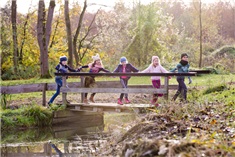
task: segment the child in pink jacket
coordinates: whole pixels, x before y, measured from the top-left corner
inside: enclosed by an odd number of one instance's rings
[[[142,71],[141,73],[168,73],[168,72],[165,68],[161,66],[159,57],[157,56],[152,56],[152,62],[149,66],[149,67]],[[161,77],[159,76],[152,76],[151,78],[153,87],[156,88],[160,88],[161,86],[161,80],[160,82]],[[152,104],[156,106],[158,106],[157,99],[158,101],[158,97],[162,97],[164,95],[162,94],[153,94],[153,99],[152,97],[151,104]]]

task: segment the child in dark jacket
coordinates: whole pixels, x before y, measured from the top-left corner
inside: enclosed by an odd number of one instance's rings
[[[61,55],[60,60],[59,64],[54,68],[56,69],[58,73],[67,73],[69,71],[74,72],[78,72],[81,70],[79,69],[76,70],[71,68],[67,65],[67,58],[66,56],[62,56]],[[48,103],[48,105],[51,105],[56,97],[60,94],[60,89],[62,86],[62,76],[56,76],[55,79],[55,81],[57,85],[57,89],[55,94],[53,95]]]
[[[130,72],[137,72],[140,71],[131,64],[129,64],[126,58],[127,57],[121,57],[120,59],[120,63],[114,71],[115,72],[123,73]],[[128,81],[130,78],[131,77],[124,76],[120,76],[120,81],[123,87],[124,88],[128,88]],[[125,94],[125,103],[130,103],[129,98],[128,100],[128,95],[127,93],[123,94],[125,93],[121,93],[117,103],[120,105],[123,105],[123,102],[122,101]]]
[[[172,99],[174,102],[181,93],[181,95],[183,100],[187,100],[187,87],[184,81],[185,80],[185,76],[177,76],[178,88],[177,92],[176,93],[173,97]],[[190,66],[188,62],[188,55],[186,53],[182,53],[184,54],[181,54],[181,61],[177,64],[175,68],[170,71],[171,72],[175,72],[177,69],[178,73],[184,73],[189,72],[189,68]],[[189,82],[190,85],[192,82],[191,78],[189,77],[188,76]]]
[[[107,72],[105,73],[110,72],[109,70],[105,69],[104,68],[101,60],[99,54],[96,54],[96,56],[92,56],[93,62],[94,63],[91,63],[86,66],[82,66],[82,68],[89,68],[89,73],[99,73],[100,71]],[[86,78],[85,76],[85,87],[89,88],[94,86],[95,84],[95,77],[91,76],[87,76]],[[94,103],[95,101],[94,102],[94,97],[96,93],[92,93],[89,99],[90,101]],[[88,102],[88,98],[87,100],[88,93],[85,93],[85,97],[84,102],[85,103],[87,104]]]

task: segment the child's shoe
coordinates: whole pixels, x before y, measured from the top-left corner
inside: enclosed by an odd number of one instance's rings
[[[154,105],[156,104],[157,99],[155,98],[151,100],[151,104]]]
[[[122,100],[119,98],[117,103],[120,105],[123,105]]]
[[[83,102],[84,104],[88,104],[88,99],[86,98],[84,98]]]
[[[125,98],[125,103],[127,104],[132,103],[127,99],[129,98]]]
[[[88,99],[93,103],[95,103],[94,98],[94,96],[92,96]]]

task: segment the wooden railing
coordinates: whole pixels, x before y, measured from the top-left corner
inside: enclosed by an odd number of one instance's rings
[[[83,103],[84,97],[84,93],[149,93],[153,94],[160,93],[164,94],[165,99],[168,99],[169,89],[169,80],[168,78],[172,76],[196,76],[197,72],[181,73],[87,73],[77,72],[74,72],[70,73],[55,73],[56,76],[62,76],[63,80],[63,85],[61,89],[62,94],[62,98],[63,104],[67,103],[66,95],[68,94],[65,94],[70,92],[75,93],[82,93],[82,96],[81,99]],[[135,76],[139,77],[146,76],[160,76],[164,77],[164,86],[158,89],[147,86],[148,87],[142,85],[134,86],[130,86],[127,88],[122,88],[120,84],[117,88],[116,86],[103,87],[85,88],[84,84],[86,75],[87,76],[97,77],[100,76],[108,76],[112,77],[117,76],[115,77],[125,76],[129,76],[133,77]],[[66,87],[66,80],[67,76],[80,76],[81,81],[81,88],[70,88]]]
[[[96,74],[92,73],[68,73],[64,74],[60,73],[55,73],[55,75],[64,77],[63,78],[63,85],[64,85],[61,89],[61,90],[63,94],[63,101],[66,101],[66,93],[70,92],[81,93],[89,92],[106,93],[164,93],[166,99],[168,96],[168,91],[172,89],[176,89],[178,85],[169,85],[169,82],[168,77],[171,76],[196,76],[196,74],[207,74],[211,72],[208,70],[194,70],[189,73],[124,73],[126,74],[118,73],[100,73]],[[85,88],[84,85],[84,80],[85,76],[111,76],[109,77],[116,76],[124,76],[122,75],[128,76],[132,76],[136,77],[141,76],[162,76],[165,78],[164,85],[162,85],[160,89],[155,89],[150,85],[129,85],[127,89],[122,88],[120,81],[97,81],[96,84],[96,88]],[[42,92],[42,105],[45,106],[46,104],[46,91],[55,91],[57,87],[58,86],[54,83],[39,83],[35,84],[27,84],[8,86],[1,86],[1,90],[0,93],[3,94],[14,94],[25,93],[38,92]],[[66,82],[66,76],[80,76],[80,82]],[[83,93],[81,99],[83,100],[84,96]],[[69,88],[65,87],[66,84]]]

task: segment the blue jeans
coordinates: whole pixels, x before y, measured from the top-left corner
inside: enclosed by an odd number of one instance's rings
[[[62,86],[62,79],[60,78],[56,78],[55,81],[57,85],[57,89],[56,92],[52,97],[48,103],[49,104],[53,103],[54,99],[60,94],[60,89]]]
[[[127,87],[128,83],[128,79],[122,79],[121,77],[120,81],[121,83],[123,88],[128,88],[128,85]],[[127,93],[123,94],[125,93],[121,93],[120,98],[122,100],[125,94],[125,98],[128,98],[128,94]]]

